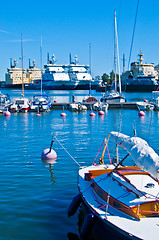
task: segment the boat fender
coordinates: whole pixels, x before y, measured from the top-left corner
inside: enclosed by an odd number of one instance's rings
[[[89,214],[88,214],[81,228],[80,235],[81,238],[84,239],[89,239],[87,238],[90,233],[90,232],[92,229],[95,222],[95,215],[91,213]]]
[[[79,194],[73,198],[68,210],[68,216],[70,217],[74,215],[79,207],[81,203],[82,199],[81,200],[81,195]]]

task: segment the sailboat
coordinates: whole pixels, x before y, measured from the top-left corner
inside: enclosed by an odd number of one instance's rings
[[[126,100],[124,96],[122,96],[121,91],[121,81],[120,72],[119,55],[118,43],[117,26],[116,15],[116,11],[114,11],[114,60],[115,76],[115,81],[114,79],[115,84],[115,88],[114,90],[106,91],[108,92],[104,93],[102,99],[101,97],[101,102],[126,102]],[[119,93],[117,90],[117,62],[118,64],[119,80]]]
[[[97,97],[96,99],[93,95],[92,97],[92,84],[91,83],[92,79],[90,79],[89,82],[89,96],[85,97],[83,100],[83,102],[95,103],[98,102]],[[91,76],[91,54],[92,56],[91,51],[91,42],[89,45],[89,67],[90,65],[89,72]]]
[[[81,203],[86,213],[86,217],[80,231],[80,235],[82,239],[88,239],[87,237],[91,235],[96,239],[104,240],[105,239],[133,239],[137,240],[142,239],[147,240],[154,239],[158,239],[159,233],[159,157],[155,151],[150,147],[146,141],[136,136],[132,137],[121,133],[112,131],[104,141],[105,144],[102,155],[99,159],[99,164],[93,163],[93,165],[79,169],[78,178],[78,184],[79,194],[73,200],[70,206],[68,213],[69,216],[73,215]],[[110,137],[114,140],[116,151],[115,157],[112,160],[108,150],[108,159],[110,160],[110,164],[104,164],[104,154],[108,146],[108,142]],[[124,160],[130,156],[133,162],[132,166],[124,166]],[[121,151],[123,159],[119,160],[118,146],[126,150],[126,156],[123,151]]]
[[[21,97],[15,98],[12,105],[10,107],[10,111],[13,112],[28,112],[30,107],[30,104],[28,99],[24,97],[24,81],[23,76],[24,72],[23,65],[23,36],[21,33],[21,51],[22,67],[22,93]]]
[[[4,94],[0,92],[0,113],[4,113],[4,112],[8,110],[6,109],[9,109],[12,103],[11,102],[10,98],[8,94]]]
[[[41,61],[41,93],[39,94],[34,95],[30,108],[31,111],[36,112],[45,112],[50,110],[51,106],[51,102],[48,95],[47,95],[43,93],[42,84],[42,36],[41,39],[41,45],[40,49]]]

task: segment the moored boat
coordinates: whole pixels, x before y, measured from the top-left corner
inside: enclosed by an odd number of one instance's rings
[[[151,104],[155,104],[154,105],[155,110],[159,110],[159,92],[157,89],[156,91],[152,91],[152,95]]]
[[[126,99],[124,95],[122,94],[121,89],[120,69],[119,58],[118,40],[117,29],[116,15],[116,11],[114,11],[114,28],[115,32],[114,41],[114,66],[115,74],[114,85],[114,89],[106,92],[105,94],[104,92],[102,99],[101,97],[101,102],[106,102],[110,103],[117,102],[126,102]],[[117,90],[117,63],[118,65],[119,79],[118,83],[119,87],[119,93]]]
[[[23,97],[20,97],[15,99],[14,98],[13,103],[10,107],[10,111],[13,112],[28,112],[30,107],[30,104],[28,99]]]
[[[87,108],[84,104],[78,103],[72,103],[69,105],[69,109],[70,111],[79,112],[86,111],[87,109]]]
[[[126,101],[125,97],[120,94],[118,94],[120,93],[114,90],[110,90],[103,94],[103,96],[100,101],[104,103],[105,102],[109,103],[118,102],[126,102]]]
[[[107,239],[107,232],[114,239],[142,239],[146,240],[153,239],[158,239],[159,229],[158,225],[159,217],[159,186],[158,182],[159,172],[159,157],[151,147],[142,139],[138,137],[130,137],[124,134],[117,132],[111,132],[105,141],[105,145],[102,156],[99,160],[100,165],[93,164],[92,166],[80,168],[78,176],[78,187],[82,203],[89,214],[86,219],[81,229],[80,233],[82,238],[87,239],[88,235],[92,234],[97,239]],[[105,150],[107,147],[109,136],[112,136],[116,146],[120,146],[126,150],[127,154],[119,162],[118,154],[118,150],[116,151],[117,155],[112,159],[110,164],[104,164],[103,160]],[[132,166],[123,166],[123,162],[130,155],[134,163]],[[70,211],[68,215],[72,215]],[[78,205],[81,203],[78,200]]]
[[[51,101],[49,99],[48,95],[44,94],[38,94],[40,95],[36,95],[34,96],[30,106],[30,110],[34,112],[45,112],[50,110],[51,106]]]
[[[139,110],[140,111],[144,111],[147,110],[145,111],[149,110],[153,110],[154,108],[154,104],[153,104],[146,102],[138,102],[136,103]]]
[[[0,91],[0,113],[2,113],[8,109],[12,103],[11,104],[10,98],[8,94],[2,94]]]
[[[94,111],[107,111],[109,106],[109,105],[106,101],[106,103],[105,103],[98,102],[94,103],[92,108],[93,108]]]
[[[22,62],[21,77],[22,75],[21,79],[22,83],[22,92],[21,97],[18,97],[14,99],[13,103],[10,107],[10,111],[13,112],[28,112],[30,107],[29,99],[25,98],[24,95],[24,81],[23,77],[24,73],[23,64],[23,36],[21,33],[21,51],[22,57],[21,55]]]

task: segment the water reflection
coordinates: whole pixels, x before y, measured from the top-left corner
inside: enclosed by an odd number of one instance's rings
[[[71,240],[80,240],[79,236],[77,234],[70,232],[67,234],[68,239]]]
[[[101,225],[101,222],[97,217],[94,224],[93,224],[91,232],[87,235],[86,236],[84,239],[88,240],[106,240],[104,239],[111,240],[121,240],[121,236],[117,237],[116,233],[111,230],[113,229],[101,229],[105,226]],[[77,234],[70,232],[67,235],[68,239],[71,240],[83,240],[83,238],[80,237],[80,232],[83,224],[88,213],[84,205],[81,205],[79,209],[78,220],[78,228],[79,234]]]
[[[54,184],[55,183],[53,169],[54,171],[53,166],[56,162],[56,160],[48,159],[42,159],[42,161],[45,167],[49,167],[50,175],[52,184]]]

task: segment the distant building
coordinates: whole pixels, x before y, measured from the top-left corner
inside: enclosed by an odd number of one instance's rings
[[[31,67],[30,61],[29,59],[29,69],[27,69],[27,78],[29,79],[29,83],[33,83],[35,79],[36,80],[42,79],[41,78],[41,71],[43,74],[44,71],[40,69],[36,68],[35,67],[35,61],[34,59],[33,64]]]
[[[5,84],[7,85],[11,85],[22,84],[22,77],[23,79],[23,83],[29,83],[29,79],[27,77],[26,72],[25,74],[26,69],[23,69],[23,72],[22,69],[16,67],[17,63],[16,59],[15,61],[14,59],[14,65],[12,65],[12,60],[11,63],[11,67],[6,70],[8,71],[5,75]]]
[[[157,71],[158,75],[158,81],[159,79],[159,64],[157,65],[153,68]]]
[[[25,84],[29,84],[33,82],[34,80],[38,80],[41,79],[41,69],[35,68],[35,59],[33,62],[33,66],[31,66],[30,61],[29,59],[29,70],[28,68],[26,73],[26,69],[23,69],[23,72],[21,68],[17,68],[17,62],[18,61],[14,60],[14,65],[12,65],[12,58],[11,60],[11,64],[10,68],[7,69],[7,73],[5,75],[5,85],[9,86],[20,85],[22,84],[22,77],[23,79],[23,83]]]
[[[130,71],[123,72],[122,77],[121,75],[122,84],[122,88],[124,91],[131,92],[150,92],[155,91],[158,85],[158,72],[155,68],[153,63],[149,64],[145,63],[143,63],[143,55],[142,51],[140,51],[139,58],[139,62],[132,62]]]
[[[129,71],[123,72],[121,77],[122,81],[122,84],[127,83],[129,79],[136,79],[140,76],[141,78],[141,76],[145,77],[149,77],[153,76],[157,81],[158,79],[159,64],[158,67],[158,71],[156,67],[155,68],[153,63],[149,64],[145,63],[143,63],[143,55],[141,51],[140,52],[139,57],[139,62],[132,62],[131,65],[131,70]]]

